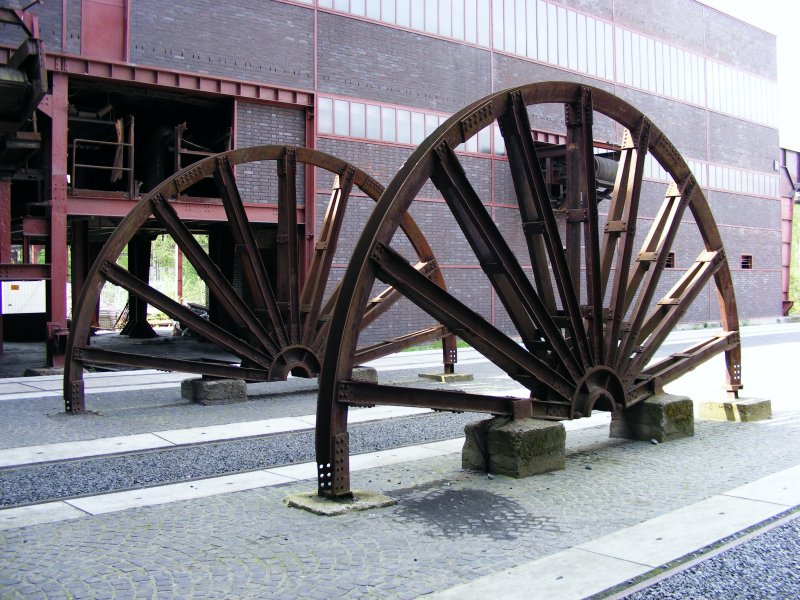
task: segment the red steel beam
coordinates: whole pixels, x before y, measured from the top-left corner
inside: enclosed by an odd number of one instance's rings
[[[70,196],[67,205],[68,216],[93,216],[121,218],[127,215],[138,202],[130,199],[87,196]],[[221,203],[212,199],[201,199],[179,200],[171,203],[178,215],[183,220],[218,222],[226,222],[227,218],[224,208]],[[278,223],[278,209],[277,204],[256,203],[243,203],[250,223]],[[297,207],[297,218],[299,222],[303,222],[304,216],[304,207]]]
[[[50,278],[51,269],[49,264],[32,264],[10,263],[0,264],[0,281],[16,281],[47,280]]]

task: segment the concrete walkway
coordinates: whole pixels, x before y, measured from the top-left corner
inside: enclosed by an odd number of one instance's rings
[[[353,486],[389,494],[399,502],[393,507],[327,519],[283,506],[282,499],[290,494],[314,490],[314,464],[298,464],[268,470],[0,511],[0,597],[17,598],[173,598],[411,598],[429,594],[437,598],[581,598],[594,594],[800,504],[800,410],[790,374],[800,350],[800,327],[782,326],[745,332],[744,370],[747,395],[772,399],[774,419],[758,423],[698,422],[695,437],[661,445],[608,439],[607,425],[577,420],[567,435],[567,469],[521,481],[460,470],[459,439],[353,457]],[[60,458],[91,453],[118,436],[153,434],[169,443],[195,443],[207,435],[260,435],[258,427],[310,425],[314,395],[307,382],[290,384],[273,398],[260,398],[236,407],[199,407],[178,402],[178,375],[137,373],[133,380],[89,378],[99,415],[71,418],[59,414],[54,379],[0,381],[0,415],[14,415],[18,422],[0,424],[6,438],[26,441],[4,446],[7,466],[35,461],[60,449]],[[667,388],[699,400],[719,397],[722,366],[718,358]],[[476,388],[514,390],[476,356],[475,362],[461,361],[459,369],[475,370]],[[437,359],[403,354],[379,365],[385,376],[402,381],[406,371]],[[356,419],[393,418],[366,408]],[[679,332],[674,349],[687,345],[692,333]],[[137,393],[138,384],[165,386]],[[130,432],[125,420],[136,422],[137,432]],[[142,429],[154,421],[167,427]],[[70,440],[91,443],[84,448]],[[13,384],[37,388],[21,390]]]

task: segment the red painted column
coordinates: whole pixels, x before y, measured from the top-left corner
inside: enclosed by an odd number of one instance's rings
[[[301,254],[299,280],[300,290],[306,280],[309,264],[315,252],[316,236],[316,204],[317,200],[316,187],[316,169],[306,165],[305,172],[305,195],[304,216],[305,244],[301,244],[300,250]],[[306,113],[306,138],[305,143],[307,148],[316,149],[316,124],[314,108],[307,108]]]
[[[63,352],[66,343],[67,317],[66,286],[68,265],[67,242],[67,160],[68,100],[67,96],[68,78],[64,73],[52,73],[52,131],[50,153],[50,184],[49,195],[50,217],[50,235],[46,249],[46,261],[50,266],[50,277],[47,283],[46,295],[48,319],[47,361],[49,366],[63,366]]]

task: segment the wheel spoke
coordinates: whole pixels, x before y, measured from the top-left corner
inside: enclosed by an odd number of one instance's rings
[[[540,340],[544,334],[562,365],[575,380],[579,379],[577,362],[551,315],[524,272],[469,181],[460,163],[450,147],[445,142],[434,151],[438,162],[431,179],[442,194],[512,321],[529,351],[542,353],[546,357],[548,349],[542,348]]]
[[[622,153],[604,234],[600,265],[601,293],[605,296],[613,259],[616,254],[616,262],[611,295],[609,329],[606,334],[606,364],[615,365],[618,349],[618,343],[623,319],[625,315],[628,278],[632,256],[641,190],[644,165],[647,154],[650,128],[650,121],[643,117],[634,140],[630,132],[625,130]]]
[[[297,201],[296,186],[297,162],[295,148],[287,147],[283,157],[277,160],[278,181],[278,208],[277,253],[278,275],[276,284],[278,304],[282,314],[288,317],[289,325],[288,336],[291,343],[298,343],[300,336],[299,266],[297,231]]]
[[[634,403],[642,396],[647,396],[653,393],[654,384],[661,386],[665,385],[687,373],[715,355],[740,347],[740,337],[738,331],[730,331],[703,341],[680,352],[674,353],[643,370],[629,394],[629,403]]]
[[[579,217],[583,225],[583,232],[587,306],[584,314],[588,320],[588,337],[595,365],[604,363],[603,321],[603,296],[600,274],[599,224],[597,204],[593,146],[593,113],[591,92],[589,88],[581,87],[579,99],[566,105],[567,144],[566,164],[568,216],[570,208],[579,206],[582,213]],[[577,219],[567,219],[567,252],[580,253],[580,240],[577,234]],[[574,290],[579,290],[579,261],[567,256]]]
[[[270,283],[267,277],[254,236],[245,212],[230,163],[224,154],[216,158],[215,180],[219,189],[234,241],[237,247],[244,275],[256,313],[262,321],[269,324],[274,332],[280,346],[287,346],[286,330]]]
[[[546,247],[562,304],[567,314],[577,346],[580,360],[584,369],[592,364],[591,353],[581,317],[579,302],[567,262],[548,190],[540,168],[537,152],[533,143],[527,109],[520,92],[511,92],[508,109],[499,119],[514,182],[535,275],[537,268],[545,271],[536,276],[537,286],[544,299],[550,276],[543,258],[542,246]]]
[[[664,298],[657,305],[637,332],[637,342],[643,342],[642,350],[631,362],[623,379],[623,383],[629,383],[637,373],[641,372],[668,335],[707,283],[725,262],[724,250],[704,251]]]
[[[512,377],[530,389],[537,387],[537,383],[543,383],[562,397],[570,397],[574,388],[572,384],[543,361],[525,350],[476,313],[454,298],[447,292],[416,271],[403,257],[387,246],[379,244],[370,256],[377,269],[377,277],[401,291],[403,295],[449,329],[453,333],[477,349]]]
[[[462,412],[473,411],[499,415],[532,416],[532,402],[528,399],[473,394],[457,391],[388,386],[366,382],[340,381],[337,386],[338,403],[354,406],[369,406],[380,405],[403,406],[431,408],[436,410]]]
[[[178,216],[168,201],[158,194],[152,201],[153,214],[164,226],[188,261],[192,264],[213,295],[220,299],[223,307],[233,319],[251,333],[258,341],[264,350],[275,356],[279,351],[277,345],[254,314],[221,272],[219,268],[203,249]]]
[[[318,327],[318,320],[326,285],[336,250],[338,238],[341,230],[348,201],[352,188],[355,169],[350,166],[343,174],[335,176],[330,198],[322,225],[319,238],[315,247],[315,253],[308,271],[308,276],[304,285],[300,301],[301,309],[305,314],[304,320],[303,343],[311,344]]]
[[[201,317],[188,308],[170,298],[137,278],[124,269],[106,260],[100,269],[106,280],[127,290],[173,318],[185,324],[191,329],[210,341],[241,357],[246,358],[268,369],[273,357],[258,351],[244,341],[232,335],[220,327]]]
[[[686,207],[694,194],[698,189],[693,179],[687,179],[680,188],[675,183],[670,184],[659,212],[644,241],[634,267],[630,270],[625,301],[622,314],[626,314],[629,306],[635,300],[626,329],[621,337],[616,363],[617,370],[626,372],[632,351],[636,345],[638,334],[654,296],[662,273],[665,267],[667,256],[674,240]]]
[[[74,354],[76,359],[84,363],[126,366],[134,366],[165,371],[172,371],[193,373],[231,379],[241,379],[249,381],[268,381],[268,371],[258,369],[238,367],[221,363],[217,363],[179,359],[161,356],[142,355],[101,349],[87,346],[76,346]]]
[[[447,335],[448,331],[442,325],[437,325],[388,340],[358,349],[355,355],[355,364],[362,364],[379,357],[401,351],[412,346],[438,340]]]

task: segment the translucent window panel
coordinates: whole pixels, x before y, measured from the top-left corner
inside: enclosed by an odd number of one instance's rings
[[[467,152],[476,153],[478,152],[478,143],[477,136],[473,135],[470,139],[466,141],[465,148]]]
[[[381,11],[380,2],[375,0],[371,0],[366,2],[366,16],[372,19],[379,20]]]
[[[327,8],[331,8],[333,4],[333,0],[318,0],[318,5],[321,7]]]
[[[365,16],[366,12],[366,0],[350,0],[350,12],[357,15],[361,16]]]
[[[331,99],[327,98],[318,98],[318,106],[317,125],[319,133],[333,133],[333,104]]]
[[[397,139],[398,143],[411,144],[411,113],[407,110],[397,110]]]
[[[718,76],[716,68],[716,64],[706,59],[707,87],[707,98],[708,108],[717,109],[717,94]]]
[[[392,23],[396,22],[396,0],[381,0],[381,19],[385,22]]]
[[[640,37],[636,34],[631,34],[630,42],[631,50],[631,61],[632,65],[631,70],[631,79],[630,84],[636,87],[641,87],[641,75],[642,67],[640,41]]]
[[[382,107],[381,114],[382,131],[381,138],[385,141],[396,141],[396,110],[392,108]]]
[[[590,17],[586,17],[586,24],[585,22],[586,34],[587,68],[587,73],[591,75],[597,76],[602,74],[598,72],[598,62],[603,60],[598,58],[596,31],[596,21]]]
[[[377,140],[381,139],[381,122],[380,107],[371,105],[367,105],[367,138]]]
[[[537,12],[537,53],[539,60],[546,61],[548,60],[548,11],[547,4],[540,0],[537,0],[537,4],[536,8]]]
[[[464,0],[453,0],[451,8],[452,37],[456,39],[463,40],[465,39],[465,23]]]
[[[411,28],[419,30],[424,30],[425,22],[425,0],[411,0],[411,18],[410,20]]]
[[[411,7],[411,0],[397,0],[396,5],[396,23],[401,26],[405,27],[409,27],[411,23],[410,15]]]
[[[342,11],[349,11],[349,0],[334,0],[333,7],[334,9]]]
[[[516,39],[515,14],[515,0],[505,0],[502,2],[504,5],[503,17],[504,31],[504,44],[503,49],[509,52],[515,52]],[[500,2],[502,0],[495,0],[496,2]]]
[[[680,90],[679,75],[677,60],[677,49],[674,47],[670,47],[670,79],[671,95],[674,97],[679,97]]]
[[[703,63],[698,55],[693,55],[693,66],[696,82],[695,86],[697,90],[697,103],[701,105],[705,105],[704,84],[704,80],[705,80],[703,68]]]
[[[754,173],[750,172],[748,172],[747,177],[747,192],[751,194],[755,193],[755,184],[754,182],[755,178]]]
[[[424,31],[431,33],[438,33],[438,0],[425,0],[425,20]]]
[[[716,187],[716,169],[715,165],[710,164],[709,167],[709,187],[713,188]]]
[[[494,140],[494,151],[496,155],[505,155],[506,153],[504,138],[502,136],[500,132],[499,127],[493,125],[492,128]]]
[[[478,152],[485,153],[491,153],[491,128],[487,127],[479,132],[477,136],[478,144]]]
[[[346,136],[350,135],[349,122],[349,110],[350,112],[349,102],[340,100],[334,100],[334,134],[339,135]]]
[[[364,104],[360,103],[350,102],[350,133],[353,137],[366,138],[366,125],[365,121],[366,113],[366,108]]]
[[[553,5],[547,3],[548,27],[548,62],[554,64],[558,64],[558,27],[557,8]]]
[[[671,67],[670,54],[670,49],[668,45],[663,45],[663,50],[661,67],[663,74],[663,93],[668,96],[673,96]]]
[[[490,24],[490,20],[489,16],[490,12],[489,5],[489,0],[478,0],[477,5],[477,26],[478,42],[480,45],[488,47],[490,43],[489,30]]]
[[[655,86],[654,91],[659,94],[664,94],[664,79],[663,56],[663,43],[656,41],[654,44],[654,56],[655,64],[654,68],[655,80]]]
[[[647,41],[648,87],[649,91],[656,91],[657,87],[656,78],[656,70],[657,68],[656,63],[655,40],[648,38]]]
[[[477,5],[476,0],[466,0],[465,5],[465,12],[464,16],[465,28],[465,40],[471,43],[477,43]]]
[[[731,113],[738,115],[740,111],[740,88],[741,90],[740,73],[736,70],[732,70],[732,87],[735,92],[732,97],[732,102]]]
[[[495,0],[492,2],[493,12],[493,16],[492,20],[493,28],[493,47],[497,50],[503,50],[505,46],[504,35],[504,4],[503,0]]]
[[[568,63],[568,56],[567,48],[568,44],[567,33],[567,12],[565,8],[559,7],[557,9],[558,52],[558,66],[567,67]]]
[[[576,71],[578,67],[577,50],[577,14],[572,11],[567,11],[567,63],[569,68]]]
[[[536,0],[526,0],[526,56],[533,58],[537,58],[537,43],[536,39],[537,27],[537,17]]]
[[[425,135],[426,137],[432,134],[439,125],[439,121],[437,115],[425,115]]]
[[[619,34],[618,47],[622,47],[622,57],[623,73],[622,82],[628,85],[632,85],[633,79],[633,65],[631,33],[627,31],[623,31]]]
[[[439,11],[439,33],[444,36],[452,37],[452,0],[440,0]]]
[[[584,73],[588,72],[587,51],[587,18],[583,15],[577,15],[577,41],[578,63],[578,70]]]
[[[610,79],[614,79],[614,65],[613,42],[613,29],[611,24],[607,23],[603,23],[605,44],[605,48],[604,52],[605,62],[606,77]]]
[[[411,118],[412,144],[419,145],[425,138],[425,115],[421,113],[413,112],[412,111]]]
[[[526,50],[527,38],[526,28],[527,24],[525,0],[515,0],[515,12],[516,30],[515,34],[516,40],[516,46],[515,53],[521,56],[525,56],[527,52]]]

